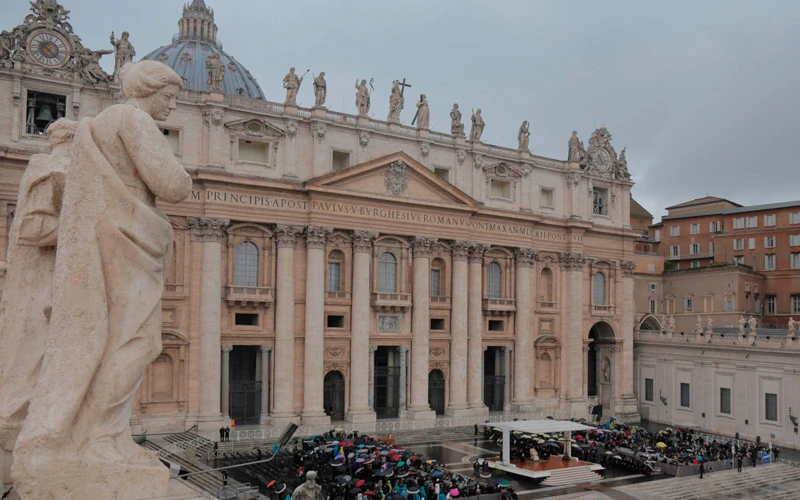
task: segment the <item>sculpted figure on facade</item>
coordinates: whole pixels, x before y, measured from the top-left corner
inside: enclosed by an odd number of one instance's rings
[[[387,122],[400,123],[400,114],[404,106],[404,98],[402,94],[402,88],[399,81],[395,80],[391,89],[389,111]]]
[[[129,32],[123,31],[120,39],[115,38],[114,32],[111,33],[110,38],[110,44],[114,47],[115,55],[115,67],[113,75],[114,80],[118,81],[119,70],[127,63],[132,62],[133,58],[136,54],[135,50],[129,39]]]
[[[215,52],[206,58],[207,78],[207,83],[210,91],[214,91],[221,92],[222,90],[225,73],[226,70],[219,53]]]
[[[527,152],[529,151],[529,139],[530,135],[529,128],[529,123],[526,119],[522,124],[519,129],[518,134],[518,148],[520,151]]]
[[[787,337],[794,339],[798,332],[798,326],[800,326],[799,322],[790,317],[788,321],[787,328]]]
[[[696,333],[700,333],[703,332],[703,323],[702,319],[700,315],[697,316],[695,331]]]
[[[356,106],[358,110],[358,114],[361,116],[367,116],[369,112],[371,104],[370,91],[367,85],[367,80],[363,79],[359,82],[357,78],[355,88],[357,89],[356,98]]]
[[[611,364],[609,359],[604,357],[603,361],[603,365],[602,369],[604,382],[608,383],[609,381],[610,383],[611,368]]]
[[[172,224],[156,206],[156,199],[175,204],[189,196],[193,184],[154,120],[164,121],[174,108],[182,80],[171,68],[153,61],[125,65],[120,72],[122,91],[128,102],[107,108],[94,118],[84,118],[78,125],[65,178],[57,238],[57,256],[53,279],[49,334],[42,365],[23,428],[15,445],[12,475],[21,498],[117,498],[121,491],[154,497],[165,495],[169,473],[152,453],[133,443],[129,424],[135,396],[145,370],[161,354],[161,299],[164,283],[163,268],[169,260],[173,240]],[[41,291],[20,289],[18,293],[31,295]]]
[[[14,48],[15,43],[15,39],[13,35],[7,31],[3,30],[0,34],[0,67],[10,67],[11,65],[7,63],[10,61]]]
[[[741,335],[745,335],[745,330],[747,323],[747,321],[742,315],[737,322],[738,328]]]
[[[706,333],[713,333],[713,320],[711,316],[709,314],[706,319]]]
[[[302,83],[303,77],[298,77],[295,72],[295,68],[291,67],[289,71],[285,76],[283,80],[283,86],[286,90],[286,99],[285,104],[296,105],[296,100],[297,94]]]
[[[669,334],[674,334],[675,330],[675,321],[674,316],[671,315],[667,317],[666,324],[666,332]]]
[[[454,135],[464,137],[464,125],[462,122],[462,113],[460,112],[458,104],[454,103],[450,113],[451,123],[451,134]]]
[[[91,83],[104,83],[109,81],[109,77],[99,64],[100,58],[104,55],[114,53],[110,50],[104,50],[94,51],[84,48],[82,50],[76,51],[75,60],[79,73],[84,81]]]
[[[425,94],[422,94],[419,101],[416,104],[418,109],[417,114],[415,119],[416,123],[418,129],[429,129],[430,119],[430,113],[428,103]]]
[[[316,78],[315,77],[313,83],[315,98],[315,107],[323,107],[326,101],[327,93],[327,84],[325,78],[325,72],[321,72]]]
[[[756,333],[757,324],[757,320],[754,316],[750,316],[747,323],[749,328],[749,332],[751,335],[755,335]]]
[[[70,161],[69,147],[77,128],[77,122],[61,119],[47,127],[47,135],[52,151],[50,155],[38,154],[32,157],[21,178],[15,216],[10,229],[7,257],[9,267],[5,284],[5,290],[28,290],[30,294],[6,293],[0,305],[0,382],[0,449],[10,453],[27,415],[27,409],[34,391],[49,332],[49,313],[52,308],[52,284],[55,265],[58,227],[66,171]]]
[[[569,152],[568,153],[568,161],[575,163],[582,162],[585,158],[585,152],[583,143],[579,139],[577,135],[577,131],[573,131],[568,143]]]
[[[477,109],[472,115],[471,119],[472,123],[470,134],[470,142],[479,142],[485,127],[485,123],[481,115],[481,109]]]
[[[630,180],[631,177],[627,167],[626,152],[626,148],[623,148],[620,153],[615,166],[615,170],[616,178],[622,180]]]
[[[324,497],[322,491],[321,486],[316,483],[317,472],[313,471],[308,471],[306,474],[306,482],[299,486],[294,491],[291,496],[291,500],[323,500]]]

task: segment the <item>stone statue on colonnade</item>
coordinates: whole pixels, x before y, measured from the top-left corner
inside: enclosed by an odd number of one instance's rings
[[[71,145],[60,207],[48,337],[37,383],[13,453],[12,479],[20,496],[25,499],[96,498],[134,499],[166,496],[169,473],[153,453],[133,443],[129,424],[134,398],[146,368],[161,354],[161,302],[165,265],[170,260],[172,229],[170,221],[156,206],[157,199],[176,204],[190,195],[192,182],[156,124],[166,119],[175,107],[182,80],[172,69],[153,60],[124,65],[119,75],[126,103],[109,107],[95,117],[81,119]],[[44,293],[35,282],[14,292],[23,295]]]
[[[296,488],[291,496],[291,500],[323,500],[324,497],[322,491],[321,486],[316,483],[317,472],[313,471],[308,471],[306,474],[306,482]]]

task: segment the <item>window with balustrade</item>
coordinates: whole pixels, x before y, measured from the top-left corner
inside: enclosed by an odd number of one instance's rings
[[[234,286],[251,287],[258,287],[259,265],[259,253],[258,246],[254,243],[250,241],[243,241],[236,246],[235,253]]]
[[[389,252],[383,252],[379,258],[379,293],[397,293],[397,259],[393,253]]]
[[[502,284],[502,269],[499,263],[493,262],[489,264],[487,271],[487,294],[488,298],[501,298]]]
[[[328,258],[326,288],[327,292],[339,292],[344,291],[344,276],[345,256],[343,252],[339,250],[334,250],[329,253]]]
[[[595,306],[600,305],[606,305],[606,279],[605,275],[601,271],[594,274],[592,282],[593,296],[593,303]]]
[[[442,297],[447,295],[446,291],[445,276],[446,276],[445,269],[445,262],[440,258],[436,258],[431,262],[430,281],[430,293],[431,297]]]

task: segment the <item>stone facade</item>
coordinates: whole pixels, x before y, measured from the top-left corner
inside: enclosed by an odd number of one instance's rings
[[[602,161],[617,160],[604,127],[592,137],[592,165],[531,155],[528,151],[467,141],[465,137],[316,108],[306,109],[226,91],[233,70],[228,66],[222,91],[182,90],[176,110],[161,125],[177,157],[193,178],[193,192],[184,203],[159,205],[173,221],[174,246],[163,297],[163,353],[148,370],[137,396],[134,425],[151,432],[199,427],[213,430],[232,417],[239,423],[325,423],[331,419],[369,422],[379,418],[429,419],[437,413],[477,416],[504,409],[559,408],[585,414],[589,404],[603,403],[605,414],[638,420],[633,373],[633,277],[629,260],[638,233],[630,229],[630,181],[626,170],[607,170]],[[0,68],[0,255],[5,255],[20,177],[30,156],[48,148],[39,126],[25,126],[42,111],[32,100],[48,99],[71,118],[94,116],[120,98],[115,83],[61,78],[60,69],[29,71],[33,62]],[[206,24],[211,42],[199,36],[195,43],[212,43],[217,31],[212,15]]]

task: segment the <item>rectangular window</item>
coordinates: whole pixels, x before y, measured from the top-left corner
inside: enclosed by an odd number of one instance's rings
[[[645,401],[650,402],[654,402],[654,380],[651,378],[645,378],[645,393],[644,397]]]
[[[800,246],[800,234],[796,234],[794,235],[790,235],[790,246]]]
[[[771,393],[765,393],[765,420],[777,422],[778,420],[778,399],[777,394]]]
[[[700,224],[698,223],[692,223],[694,224],[690,224],[690,234],[699,234],[700,232]]]
[[[744,239],[734,239],[733,245],[733,249],[736,250],[743,250],[744,248]]]
[[[492,179],[490,185],[490,196],[493,198],[511,199],[511,183],[507,181],[503,181]]]
[[[680,226],[670,226],[670,235],[671,237],[675,237],[680,236]]]
[[[731,392],[730,388],[720,388],[720,413],[731,415]]]
[[[445,320],[442,318],[430,318],[430,330],[433,331],[444,331],[445,329]]]
[[[350,165],[350,152],[332,151],[332,171],[337,172],[347,169]]]
[[[745,226],[747,228],[757,228],[758,226],[758,217],[756,216],[748,216],[750,217],[746,217]]]
[[[181,155],[180,144],[180,131],[176,129],[168,129],[162,128],[161,130],[168,143],[169,143],[175,155]]]
[[[800,295],[792,295],[791,298],[791,303],[792,313],[796,314],[800,312]]]
[[[733,221],[733,229],[740,229],[744,228],[744,218],[734,218]]]
[[[680,258],[680,246],[678,245],[674,245],[670,247],[670,254],[671,258]]]
[[[657,291],[658,287],[658,284],[656,283],[649,283],[649,289],[652,293],[653,292]]]
[[[700,244],[699,244],[694,243],[690,244],[690,252],[688,252],[692,255],[696,255],[700,253]]]
[[[764,239],[764,248],[774,248],[776,245],[776,237],[774,236],[765,236]]]
[[[800,212],[794,212],[790,214],[790,224],[800,224]]]
[[[440,294],[440,277],[441,271],[438,269],[431,270],[430,285],[430,292],[431,296],[438,297]]]
[[[748,249],[750,249],[751,250],[756,248],[756,239],[754,238],[749,238],[748,241]]]
[[[689,312],[693,311],[693,298],[685,298],[684,301],[684,307],[685,311]]]
[[[660,229],[656,229],[654,232],[654,241],[656,242],[660,242],[661,240],[661,231]]]
[[[792,269],[800,269],[800,252],[794,252],[790,254],[790,264]]]
[[[442,168],[436,167],[434,169],[434,173],[439,177],[445,181],[450,183],[450,170],[446,168]]]
[[[691,400],[690,383],[680,383],[680,406],[686,408],[691,408]]]
[[[657,301],[655,300],[650,300],[650,305],[649,309],[651,314],[656,314],[657,312]]]
[[[719,221],[711,221],[713,222],[709,222],[709,231],[713,233],[721,231],[720,230],[720,225]]]
[[[608,203],[607,197],[608,191],[605,189],[594,188],[593,193],[593,214],[600,215],[607,215],[608,211],[607,203]]]
[[[270,165],[270,160],[269,152],[270,150],[270,144],[243,139],[239,139],[238,144],[238,158],[240,162],[252,163],[262,165]]]
[[[27,110],[25,130],[27,134],[44,136],[47,127],[52,123],[66,116],[66,97],[64,96],[32,91],[28,91],[27,96]]]
[[[234,320],[235,326],[259,326],[259,315],[254,313],[235,313]]]
[[[540,208],[554,208],[554,190],[549,188],[541,188],[540,195]]]
[[[709,245],[709,256],[714,256],[715,247],[715,243],[714,242],[710,242]]]
[[[698,260],[692,260],[690,264],[690,268],[699,268],[700,266],[700,261]]]
[[[341,265],[337,262],[328,262],[328,268],[327,291],[335,292],[336,291],[340,291],[340,286],[341,280],[340,269]]]
[[[707,297],[704,297],[704,312],[713,312],[713,297],[709,296],[705,296]]]
[[[673,266],[672,270],[676,271],[681,269],[681,265],[680,262],[677,262],[673,264]]]
[[[776,255],[774,254],[766,254],[764,257],[764,269],[767,270],[775,270],[776,268]]]
[[[745,264],[744,260],[744,256],[734,256],[733,261],[734,264],[739,265],[743,265]]]
[[[776,314],[776,296],[772,295],[767,295],[765,298],[767,310],[767,314]]]
[[[675,310],[674,299],[667,299],[666,304],[667,311],[665,312],[668,314],[674,314]]]
[[[755,302],[755,310],[756,314],[760,314],[761,312],[761,304],[760,300],[756,299]]]
[[[504,330],[504,321],[500,320],[489,320],[488,323],[488,327],[489,331],[499,332],[503,332]]]
[[[724,311],[726,312],[730,312],[734,310],[734,306],[733,297],[734,296],[728,295],[724,297]]]
[[[764,215],[763,219],[764,223],[764,226],[775,226],[776,224],[776,216],[777,215],[774,214],[770,215]]]
[[[342,315],[327,315],[327,328],[332,328],[341,329],[345,327],[344,316]]]

